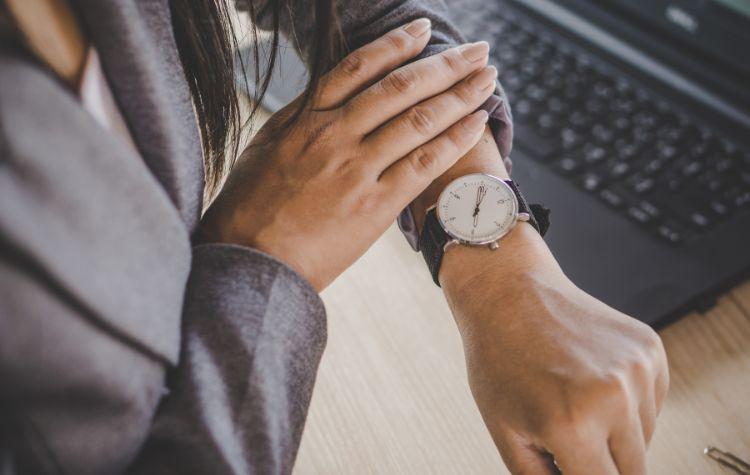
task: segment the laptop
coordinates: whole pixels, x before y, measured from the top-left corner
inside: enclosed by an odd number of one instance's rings
[[[452,18],[469,39],[490,41],[493,59],[513,110],[515,128],[513,176],[529,200],[543,203],[553,209],[551,229],[545,239],[569,277],[584,290],[617,309],[658,328],[691,311],[707,311],[718,295],[750,275],[750,0],[452,0],[448,3]],[[276,71],[265,106],[274,111],[290,101],[304,88],[304,69],[292,48],[282,48],[281,65]]]

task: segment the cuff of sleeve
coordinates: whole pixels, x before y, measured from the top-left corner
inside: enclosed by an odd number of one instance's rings
[[[186,294],[185,315],[194,320],[192,324],[210,325],[218,340],[224,339],[221,335],[230,327],[254,340],[262,333],[265,339],[275,341],[289,352],[288,356],[301,361],[318,361],[322,355],[326,340],[326,312],[321,298],[307,280],[286,264],[269,255],[257,250],[237,245],[212,243],[199,245],[193,248],[193,264]],[[217,328],[216,320],[220,320],[222,328]]]
[[[490,119],[489,124],[506,168],[511,174],[512,164],[510,157],[513,135],[512,114],[504,91],[498,86],[496,94],[491,97],[480,108],[488,112]],[[397,219],[397,224],[404,235],[407,241],[415,251],[419,251],[419,237],[415,219],[409,205],[401,213]]]

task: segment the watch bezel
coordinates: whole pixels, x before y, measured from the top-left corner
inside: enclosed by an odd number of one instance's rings
[[[517,196],[511,187],[502,179],[496,176],[485,173],[472,173],[458,177],[445,186],[439,196],[435,206],[437,220],[441,227],[452,239],[463,245],[476,246],[481,246],[490,244],[498,241],[511,232],[518,223],[519,211],[519,204]],[[468,179],[472,179],[469,177],[478,177],[499,183],[502,186],[508,191],[513,203],[513,214],[514,218],[512,224],[500,234],[489,239],[478,241],[470,241],[457,236],[451,232],[443,221],[441,214],[441,204],[446,194],[454,183]]]

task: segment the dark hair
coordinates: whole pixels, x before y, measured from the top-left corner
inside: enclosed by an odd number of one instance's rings
[[[301,100],[291,115],[280,123],[282,129],[290,125],[309,102],[322,75],[335,63],[344,48],[334,0],[311,0],[311,11],[292,11],[292,4],[305,4],[295,0],[263,0],[263,15],[269,15],[272,32],[271,46],[266,58],[261,58],[258,29],[254,20],[258,18],[255,0],[170,0],[172,23],[180,57],[196,110],[204,155],[205,179],[204,197],[207,204],[238,156],[242,131],[253,118],[269,85],[271,72],[275,66],[279,44],[281,14],[313,17],[308,60],[310,78]],[[244,63],[238,53],[238,41],[233,20],[237,19],[235,1],[245,7],[253,20],[250,30],[255,70],[255,94],[249,118],[243,123],[241,115],[236,76],[247,85]],[[24,48],[23,37],[4,0],[0,0],[0,42]],[[260,75],[262,59],[268,73]]]
[[[236,13],[233,0],[171,0],[172,23],[181,60],[192,94],[203,144],[206,179],[205,193],[206,201],[215,193],[224,176],[231,168],[238,154],[242,131],[247,124],[242,122],[235,72],[246,70],[238,51],[237,33],[233,25]],[[257,24],[258,12],[253,0],[244,0],[252,22],[250,29],[255,70],[255,93],[248,123],[253,118],[269,86],[271,71],[275,68],[280,36],[281,15],[311,16],[313,20],[309,51],[309,80],[301,100],[289,118],[281,124],[283,128],[291,124],[311,99],[321,77],[337,60],[344,48],[334,0],[315,0],[311,2],[312,11],[291,11],[293,0],[269,0],[264,7],[264,16],[270,14],[272,29],[271,47],[266,58],[262,59]],[[265,60],[265,74],[260,73],[261,60]],[[248,82],[245,74],[241,72],[238,80]]]

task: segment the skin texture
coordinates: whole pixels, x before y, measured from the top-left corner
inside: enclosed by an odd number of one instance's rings
[[[279,112],[262,129],[240,159],[219,196],[208,211],[201,225],[203,241],[227,242],[250,246],[275,256],[303,274],[319,292],[364,253],[389,226],[403,208],[481,139],[488,113],[476,109],[493,93],[497,71],[487,65],[488,44],[468,44],[404,66],[400,66],[418,54],[429,42],[429,22],[416,22],[394,31],[353,53],[324,78],[315,100],[296,123],[282,135],[274,134],[295,104]]]
[[[535,230],[527,224],[519,224],[502,243],[499,250],[459,248],[446,254],[440,278],[463,340],[471,389],[482,415],[502,456],[512,473],[544,474],[557,472],[552,456],[565,474],[646,474],[645,452],[656,425],[656,419],[667,393],[669,378],[665,353],[659,336],[646,325],[609,307],[577,288],[564,274]]]

